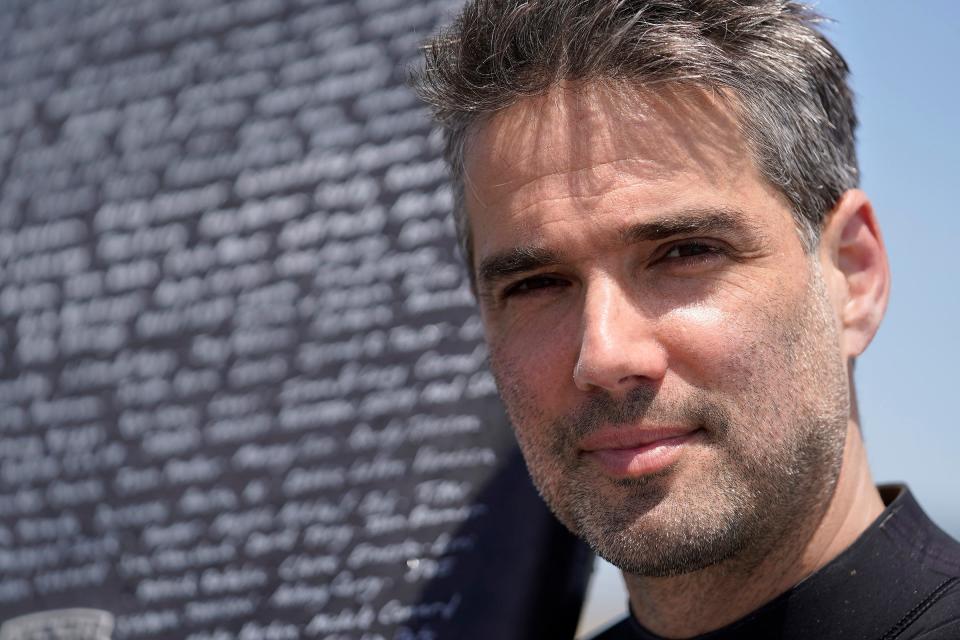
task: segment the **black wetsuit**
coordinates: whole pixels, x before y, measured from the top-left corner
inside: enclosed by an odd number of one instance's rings
[[[890,487],[880,489],[887,508],[853,545],[827,565],[788,591],[744,618],[719,630],[698,636],[695,640],[960,640],[960,544],[942,531],[928,518],[905,487]],[[597,636],[593,640],[663,640],[642,627],[631,615]]]

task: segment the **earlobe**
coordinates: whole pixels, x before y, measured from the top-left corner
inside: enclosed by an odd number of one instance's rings
[[[821,259],[828,263],[824,265],[834,274],[833,287],[829,284],[839,318],[844,354],[847,358],[854,358],[864,351],[876,333],[885,311],[889,295],[890,277],[888,261],[879,226],[871,202],[861,190],[855,189],[844,193],[831,213],[821,235]]]

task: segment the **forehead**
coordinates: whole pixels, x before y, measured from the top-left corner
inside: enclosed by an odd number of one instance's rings
[[[690,168],[692,163],[711,175],[723,164],[748,160],[748,150],[739,132],[738,119],[720,95],[693,88],[675,87],[641,91],[621,84],[587,85],[566,83],[555,87],[544,95],[526,98],[486,120],[470,136],[466,149],[466,170],[471,178],[482,178],[487,169],[503,169],[506,173],[500,186],[510,189],[524,180],[555,172],[565,172],[582,180],[571,179],[575,186],[586,179],[597,165],[620,161],[644,172],[648,178]]]
[[[507,242],[547,234],[553,229],[569,229],[564,223],[594,222],[607,225],[618,220],[626,224],[644,216],[680,208],[731,208],[753,203],[760,209],[775,202],[779,214],[790,213],[784,197],[762,178],[740,130],[732,101],[699,89],[674,87],[640,91],[620,85],[566,85],[558,86],[545,95],[523,100],[486,121],[469,137],[465,155],[465,203],[477,258]]]

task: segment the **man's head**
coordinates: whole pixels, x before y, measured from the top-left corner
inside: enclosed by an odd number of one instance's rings
[[[462,249],[470,267],[474,267],[471,229],[463,207],[463,193],[468,186],[463,170],[464,155],[472,135],[490,116],[527,97],[541,95],[560,82],[617,82],[652,89],[665,85],[691,86],[719,93],[738,107],[738,123],[763,176],[788,198],[807,247],[813,246],[824,217],[843,192],[857,186],[859,179],[854,137],[856,122],[852,95],[846,83],[847,65],[834,47],[813,28],[818,18],[801,4],[779,0],[471,0],[453,25],[425,46],[426,65],[415,81],[420,96],[434,107],[435,118],[444,126],[455,197],[455,216]]]
[[[449,98],[439,114],[448,128],[450,159],[463,188],[458,202],[495,375],[534,481],[557,516],[606,558],[629,572],[655,576],[690,572],[738,555],[762,554],[822,515],[840,475],[851,422],[849,363],[866,347],[879,321],[887,295],[886,265],[869,202],[855,189],[854,122],[842,59],[808,25],[800,7],[780,2],[483,2],[470,4],[457,26],[461,32],[434,45],[432,79],[451,82],[423,93]]]

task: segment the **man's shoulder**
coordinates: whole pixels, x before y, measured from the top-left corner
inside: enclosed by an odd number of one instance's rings
[[[901,628],[892,630],[898,632],[897,640],[957,640],[960,636],[960,543],[931,521],[909,494],[904,509],[907,513],[906,517],[890,518],[889,524],[881,522],[880,529],[887,528],[887,534],[899,539],[901,547],[913,561],[929,576],[927,583],[931,588],[902,621]]]
[[[813,638],[839,638],[860,637],[869,630],[869,637],[903,640],[960,640],[960,544],[929,518],[905,486],[881,488],[887,509],[853,546],[805,581],[729,627],[709,634],[710,638]],[[592,640],[637,640],[654,638],[627,616],[595,636]]]
[[[802,624],[820,631],[807,637],[822,637],[829,630],[836,630],[838,638],[852,637],[858,632],[869,630],[864,637],[928,640],[960,640],[960,544],[931,520],[907,488],[900,485],[880,488],[887,508],[854,545],[805,582],[787,594],[792,609],[817,614],[814,618],[819,624],[803,620]]]
[[[898,640],[957,640],[960,636],[960,579],[954,578],[945,582],[939,593],[934,594],[923,611],[918,611],[915,619],[896,636]]]
[[[877,531],[893,541],[897,549],[904,557],[904,564],[919,566],[922,571],[941,576],[946,580],[960,577],[960,543],[942,529],[928,517],[911,493],[903,486],[881,487],[881,492],[885,499],[890,495],[895,496],[876,526]]]

